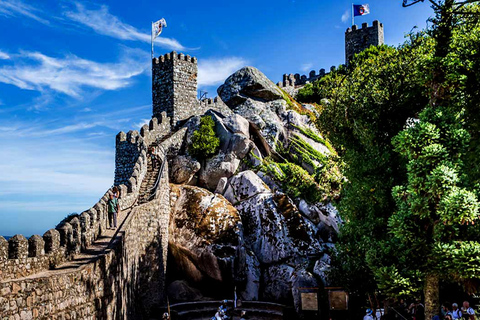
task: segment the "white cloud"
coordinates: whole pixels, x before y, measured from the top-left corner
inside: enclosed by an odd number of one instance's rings
[[[350,10],[346,10],[343,14],[341,18],[341,20],[344,24],[345,23],[351,18],[351,15]]]
[[[19,0],[0,0],[0,14],[7,17],[11,17],[24,16],[46,25],[51,23],[47,20],[42,18],[38,15],[41,11],[38,9]]]
[[[0,60],[6,60],[10,59],[10,57],[7,53],[0,51]]]
[[[127,40],[140,41],[150,43],[151,41],[151,35],[149,34],[143,33],[134,27],[121,21],[120,19],[109,12],[107,6],[103,5],[97,10],[92,10],[85,8],[85,6],[79,3],[76,3],[76,11],[68,11],[64,13],[68,18],[92,29],[96,32],[100,34],[123,40]],[[181,51],[187,50],[189,49],[180,44],[177,40],[163,37],[158,37],[155,42],[163,47],[170,49]]]
[[[74,194],[78,196],[95,194],[98,198],[107,187],[112,184],[114,158],[112,148],[104,149],[98,145],[89,142],[82,138],[71,138],[60,133],[52,134],[53,139],[12,137],[9,141],[1,142],[2,156],[0,163],[0,195],[11,194],[22,194],[33,193],[37,195]]]
[[[199,60],[198,65],[198,86],[207,86],[216,85],[221,83],[230,75],[234,72],[247,64],[247,60],[237,57],[225,57],[227,58],[211,59],[203,59]]]
[[[51,90],[63,93],[77,98],[81,96],[83,87],[88,87],[106,90],[115,90],[130,85],[132,78],[144,72],[148,67],[148,54],[140,50],[126,49],[123,55],[117,63],[101,63],[81,58],[72,54],[66,56],[62,58],[51,57],[38,52],[22,52],[16,55],[18,61],[14,60],[14,65],[0,67],[0,82],[11,84],[23,89],[43,91],[47,90]]]
[[[311,70],[313,66],[313,64],[311,63],[305,63],[301,65],[301,69],[304,73],[305,72],[311,71]]]
[[[141,119],[140,122],[138,122],[134,124],[134,128],[136,128],[136,130],[139,130],[142,126],[146,124],[148,125],[150,121],[150,119]]]

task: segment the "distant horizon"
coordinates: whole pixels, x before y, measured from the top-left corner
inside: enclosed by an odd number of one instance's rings
[[[210,97],[216,96],[216,89],[230,74],[246,65],[254,66],[264,73],[275,83],[282,81],[282,74],[307,74],[312,70],[328,69],[344,63],[344,32],[350,25],[351,1],[282,0],[261,2],[248,0],[241,3],[218,3],[213,1],[172,3],[141,2],[133,6],[127,0],[101,5],[85,1],[68,2],[46,1],[37,4],[18,0],[5,0],[0,3],[0,27],[8,31],[0,40],[0,131],[8,138],[1,141],[0,174],[0,234],[43,234],[71,212],[82,212],[92,206],[113,183],[115,135],[120,131],[137,130],[151,118],[150,23],[164,17],[168,25],[155,44],[155,57],[173,50],[197,57],[199,65],[199,90],[208,91]],[[357,25],[378,20],[385,26],[385,44],[396,46],[404,41],[404,35],[415,27],[424,28],[432,10],[426,2],[409,8],[401,8],[402,0],[390,1],[373,0],[369,1],[371,14],[356,18]]]

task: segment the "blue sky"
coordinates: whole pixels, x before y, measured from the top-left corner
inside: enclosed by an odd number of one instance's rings
[[[42,234],[71,212],[81,212],[95,203],[113,181],[115,135],[120,131],[138,129],[151,115],[150,40],[150,22],[164,17],[169,24],[156,43],[156,55],[174,50],[196,56],[199,61],[199,88],[208,91],[210,97],[215,96],[216,88],[229,74],[246,65],[256,66],[275,82],[280,81],[283,73],[303,73],[344,63],[344,31],[351,25],[350,1],[337,0],[213,1],[101,1],[91,2],[56,0],[44,1],[0,0],[0,134],[0,235]],[[401,0],[369,0],[371,14],[356,19],[357,25],[377,19],[384,23],[386,44],[397,46],[414,26],[423,28],[432,11],[425,2],[409,8],[401,8]]]

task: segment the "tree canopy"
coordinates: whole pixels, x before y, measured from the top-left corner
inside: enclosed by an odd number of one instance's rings
[[[471,286],[480,278],[480,262],[478,258],[480,234],[478,226],[479,193],[479,116],[480,28],[477,4],[462,3],[446,0],[433,7],[436,14],[431,29],[409,35],[406,42],[397,48],[385,46],[372,47],[357,55],[348,66],[332,72],[315,83],[306,85],[296,96],[300,101],[317,103],[319,113],[317,125],[329,137],[345,164],[344,174],[348,181],[344,186],[338,206],[341,215],[346,222],[341,231],[333,276],[353,294],[378,291],[393,297],[419,296],[423,292],[426,302],[426,312],[429,316],[438,311],[438,281],[456,280]]]

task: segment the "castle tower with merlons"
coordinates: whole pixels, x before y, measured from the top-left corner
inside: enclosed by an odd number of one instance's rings
[[[198,70],[196,58],[173,51],[152,60],[152,89],[153,111],[153,117],[160,118],[161,112],[166,112],[167,116],[170,117],[172,124],[175,125],[180,121],[188,118],[193,115],[198,113],[195,107],[198,105],[197,96],[197,78]]]
[[[384,45],[384,25],[375,19],[372,26],[368,27],[368,23],[363,23],[360,29],[356,24],[346,30],[345,35],[345,64],[348,65],[354,55],[359,53],[372,46]],[[324,69],[320,69],[318,73],[314,70],[311,70],[308,75],[294,74],[283,74],[283,80],[276,84],[291,94],[295,94],[296,91],[307,83],[311,83],[325,76],[329,72]],[[333,65],[329,70],[333,72],[336,68]]]
[[[357,25],[353,25],[352,27],[347,29],[345,33],[345,61],[347,65],[354,55],[359,53],[370,47],[371,45],[378,46],[384,44],[384,29],[383,24],[376,20],[373,22],[373,26],[369,27],[367,23],[363,23],[361,29],[358,29]]]

